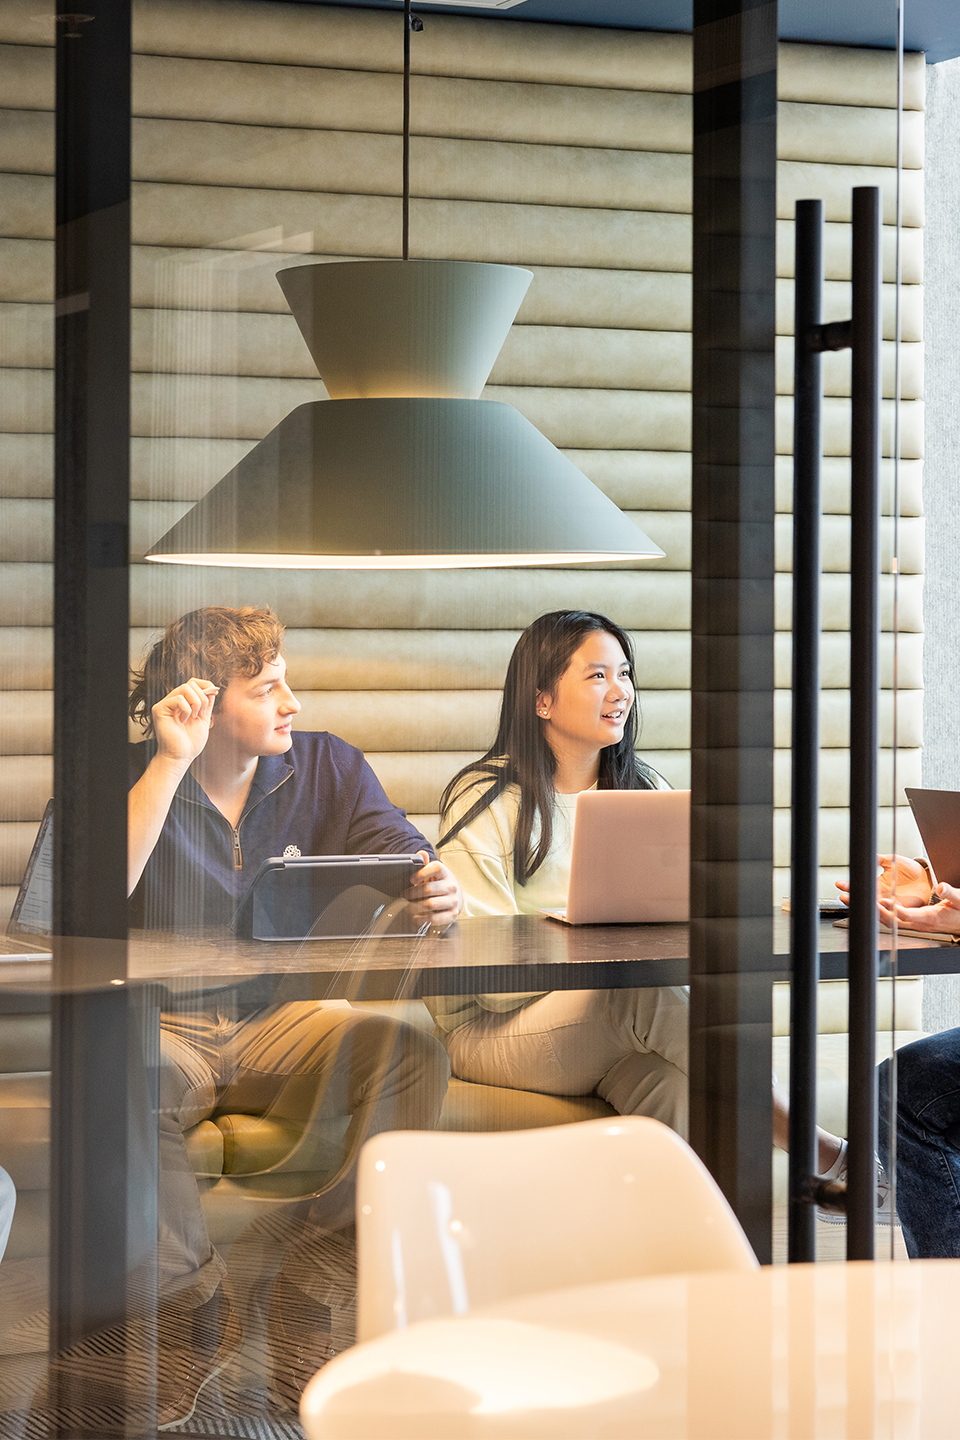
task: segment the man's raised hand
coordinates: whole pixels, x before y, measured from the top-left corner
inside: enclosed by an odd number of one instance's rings
[[[153,707],[151,713],[159,754],[168,759],[190,763],[198,757],[205,747],[209,735],[212,713],[219,687],[206,680],[192,678],[168,694]]]

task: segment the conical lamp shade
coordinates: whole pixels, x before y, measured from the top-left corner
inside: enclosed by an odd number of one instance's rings
[[[393,261],[324,263],[292,267],[278,273],[278,280],[331,398],[416,397],[479,397],[533,277],[529,270],[505,265],[443,261]]]
[[[150,552],[148,559],[179,563],[310,568],[432,568],[564,563],[659,556],[664,553],[513,407],[496,401],[396,398],[311,402],[296,409],[202,499]]]
[[[295,266],[278,276],[333,399],[302,405],[271,432],[146,554],[147,560],[212,565],[314,568],[400,568],[477,567],[637,559],[664,553],[511,405],[477,399],[532,277],[521,268],[443,261],[368,261]]]

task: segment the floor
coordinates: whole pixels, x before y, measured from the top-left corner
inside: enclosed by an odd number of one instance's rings
[[[819,1221],[816,1228],[817,1262],[842,1262],[846,1260],[846,1224],[830,1224]],[[877,1259],[892,1259],[904,1261],[908,1259],[900,1228],[878,1225],[876,1229],[875,1252]],[[775,1207],[773,1218],[773,1264],[785,1264],[787,1260],[787,1207]]]
[[[232,1302],[242,1324],[242,1340],[220,1371],[201,1392],[191,1418],[164,1433],[235,1440],[304,1440],[296,1409],[299,1389],[289,1381],[301,1356],[289,1353],[267,1325],[273,1284],[282,1268],[284,1279],[284,1312],[294,1334],[303,1332],[296,1322],[298,1296],[305,1306],[321,1304],[330,1311],[330,1346],[335,1352],[348,1347],[355,1335],[356,1258],[353,1232],[306,1231],[301,1219],[288,1213],[255,1223],[237,1242],[221,1250],[228,1265]],[[49,1440],[62,1433],[63,1420],[45,1411],[42,1400],[47,1371],[46,1261],[5,1261],[0,1296],[0,1435],[3,1440]],[[101,1397],[88,1385],[85,1405],[70,1421],[89,1435],[109,1435],[116,1414],[106,1390]]]
[[[264,1298],[281,1266],[288,1279],[311,1299],[328,1305],[331,1313],[332,1349],[339,1350],[351,1343],[354,1331],[356,1258],[352,1235],[309,1232],[298,1218],[287,1215],[252,1225],[249,1232],[225,1251],[235,1305],[242,1319],[243,1339],[219,1375],[202,1391],[191,1419],[165,1433],[225,1440],[304,1440],[296,1412],[296,1396],[283,1381],[295,1362],[269,1343]],[[0,1432],[5,1440],[50,1440],[55,1428],[36,1403],[46,1372],[46,1265],[41,1261],[5,1262],[0,1297]],[[820,1222],[817,1227],[817,1258],[824,1263],[845,1260],[846,1227]],[[877,1256],[907,1259],[898,1227],[877,1227]],[[786,1263],[787,1207],[779,1207],[774,1211],[773,1236],[774,1263]],[[274,1382],[275,1373],[280,1375],[280,1388]]]

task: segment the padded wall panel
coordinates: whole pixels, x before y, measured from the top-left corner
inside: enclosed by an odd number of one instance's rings
[[[923,289],[919,284],[908,284],[900,288],[900,315],[901,339],[907,345],[923,340]],[[826,280],[823,291],[823,314],[825,322],[850,318],[852,304],[850,283],[842,280]],[[781,277],[776,283],[776,327],[778,336],[793,336],[794,290],[792,281]],[[882,290],[882,323],[884,340],[896,339],[896,305],[897,289],[894,284],[884,283]]]
[[[46,805],[52,794],[53,769],[51,756],[19,756],[0,755],[0,822],[39,823]]]
[[[691,238],[689,216],[591,211],[568,206],[545,215],[526,205],[414,200],[411,206],[411,250],[420,257],[481,260],[493,262],[689,272]],[[135,242],[143,245],[201,247],[277,252],[286,250],[342,256],[396,256],[399,243],[398,207],[393,197],[322,196],[138,183],[133,188]],[[3,233],[14,238],[52,239],[53,178],[40,175],[0,174],[0,210]],[[830,280],[850,280],[850,225],[828,222],[824,235],[825,277]],[[922,235],[908,228],[901,236],[902,283],[922,282]],[[777,221],[776,263],[779,276],[792,277],[794,248],[793,220]],[[894,227],[885,224],[882,240],[883,279],[892,283],[896,276],[896,239]]]
[[[402,691],[366,692],[301,692],[302,711],[294,723],[300,729],[329,729],[368,752],[382,750],[485,751],[493,740],[500,706],[499,690],[432,692]],[[642,716],[640,743],[643,750],[685,748],[689,726],[689,703],[686,692],[661,689],[637,694]]]
[[[518,630],[351,630],[287,628],[284,649],[291,683],[296,691],[499,690]],[[690,639],[684,631],[635,630],[632,634],[641,689],[681,689],[689,684]],[[821,637],[821,670],[824,689],[846,689],[848,682],[850,641],[845,633],[827,632]],[[921,689],[923,642],[921,634],[900,634],[897,659],[901,689]],[[775,641],[776,686],[789,688],[792,636],[781,631]],[[139,664],[144,651],[160,636],[160,629],[141,628],[131,631],[131,664]],[[885,633],[880,641],[880,675],[883,688],[892,686],[894,637]],[[0,631],[0,655],[22,655],[21,636],[37,631]],[[49,670],[37,668],[31,687],[42,688],[49,682]],[[49,632],[39,632],[39,638],[46,641]]]
[[[436,751],[444,750],[483,751],[489,746],[495,732],[500,700],[498,690],[436,691],[381,691],[373,692],[306,692],[299,695],[303,708],[293,723],[302,730],[329,730],[368,752],[383,750]]]
[[[390,798],[405,811],[436,813],[443,788],[458,770],[478,757],[482,751],[476,749],[466,752],[402,752],[386,753],[367,752],[367,759]]]
[[[417,40],[417,68],[424,72],[656,90],[690,92],[690,42],[688,36],[609,30],[590,31],[590,46],[585,48],[579,26],[570,35],[563,26],[528,24],[524,45],[518,46],[506,27],[484,25],[483,20],[463,19],[451,26],[448,18],[431,14],[430,25]],[[319,15],[294,5],[272,6],[266,15],[240,4],[222,9],[210,0],[142,0],[135,8],[134,49],[147,53],[200,53],[220,58],[334,65],[338,68],[395,71],[400,68],[395,25],[360,10],[325,8]]]
[[[288,678],[298,694],[303,691],[499,690],[519,630],[354,630],[287,628],[284,644]],[[641,689],[679,689],[689,684],[690,646],[689,635],[681,631],[633,631]],[[138,628],[131,631],[131,665],[139,665],[146,650],[160,637],[160,629]],[[26,633],[0,630],[0,647],[4,636]]]
[[[158,55],[134,55],[134,70],[142,114],[182,114],[192,118],[223,118],[272,124],[324,125],[339,117],[348,126],[352,104],[364,115],[399,101],[384,98],[383,73],[371,85],[369,48],[345,69],[331,69],[322,77],[323,85],[312,84],[322,60],[304,66],[285,59],[285,86],[280,95],[259,67],[270,55],[249,56],[255,64],[167,56],[162,47]],[[868,111],[875,131],[897,104],[897,76],[891,54],[788,44],[780,46],[779,93],[784,112],[820,102],[842,122],[842,112]],[[640,68],[622,76],[629,88],[609,96],[594,96],[595,80],[587,93],[593,101],[577,114],[576,140],[583,140],[583,128],[597,124],[597,110],[608,125],[622,96],[628,96],[649,126],[661,111],[688,122],[689,95],[668,94],[668,88],[689,89],[689,41],[687,36],[643,36],[646,64],[661,49],[657,59],[669,59],[668,85],[661,70],[656,77]],[[16,63],[2,68],[5,104],[44,108],[53,106],[53,58],[42,34],[42,18],[33,12],[26,30],[4,24],[0,36],[15,36],[27,43],[17,47]],[[504,96],[522,79],[535,78],[554,132],[571,108],[571,96],[577,95],[576,75],[560,82],[560,101],[551,113],[546,94],[552,88],[539,74],[504,83],[498,73],[488,84],[499,92],[499,112],[505,111]],[[908,55],[904,57],[904,107],[908,129],[924,105],[924,56]],[[416,75],[417,109],[426,108],[434,94],[449,101],[449,75]],[[417,41],[416,65],[431,57],[436,66],[436,50],[424,39]],[[396,58],[386,44],[380,59],[396,70]],[[833,137],[818,131],[815,147],[827,148]],[[544,50],[545,32],[538,26],[537,51]],[[877,145],[878,136],[865,129],[864,140]],[[675,65],[686,45],[685,70]],[[144,39],[144,25],[138,16],[138,41]],[[244,6],[242,19],[249,23],[249,7]],[[636,45],[636,36],[628,34],[628,45]],[[334,55],[343,66],[343,51]],[[455,63],[462,69],[462,52]],[[881,138],[889,145],[888,131]]]
[[[691,234],[688,215],[576,207],[548,207],[497,201],[419,198],[411,200],[411,253],[422,258],[472,259],[506,263],[573,264],[615,268],[689,271]],[[399,250],[400,210],[395,196],[299,192],[139,182],[133,186],[133,238],[142,244],[221,248],[253,248],[269,240],[278,245],[296,236],[299,249],[337,255],[361,254],[394,258]],[[40,178],[9,176],[6,185],[28,181],[40,190]]]
[[[825,808],[844,807],[849,806],[849,752],[846,748],[825,749],[821,752],[819,781],[820,801]],[[907,804],[904,788],[920,786],[922,750],[901,748],[896,753],[896,788],[897,804],[902,807]],[[787,750],[778,750],[775,755],[774,766],[775,805],[789,810],[791,791],[791,753]],[[880,752],[879,761],[878,792],[880,805],[890,807],[894,802],[894,752],[888,748]]]
[[[824,45],[787,43],[779,46],[778,94],[781,98],[802,101],[828,101],[851,106],[873,106],[895,108],[897,104],[897,60],[895,54],[882,50],[858,50]],[[903,61],[903,105],[906,110],[922,110],[924,106],[926,72],[924,56],[918,53],[907,53]]]
[[[689,628],[689,577],[685,574],[627,570],[608,572],[576,568],[401,572],[353,571],[347,588],[340,573],[319,571],[252,572],[243,570],[151,564],[134,567],[131,577],[131,624],[141,626],[165,623],[187,597],[196,605],[246,603],[252,596],[275,605],[285,622],[295,626],[331,626],[335,628],[522,629],[536,613],[557,608],[588,608],[615,615],[626,627],[683,630]]]
[[[851,241],[850,226],[839,223],[827,223],[824,228],[824,274],[827,281],[849,281],[851,272]],[[901,247],[902,283],[906,285],[921,284],[923,276],[922,232],[915,229],[904,229],[901,233]],[[778,219],[776,230],[776,271],[778,276],[792,278],[795,252],[794,223],[792,219]],[[882,276],[885,283],[895,283],[897,271],[897,248],[895,227],[885,224],[881,235]]]
[[[879,595],[881,631],[893,632],[895,592],[898,598],[898,625],[901,633],[921,633],[923,629],[922,604],[922,577],[914,575],[900,575],[896,584],[893,575],[885,574],[880,577]],[[849,579],[842,574],[824,574],[821,583],[822,627],[825,631],[836,630],[846,631],[849,627]],[[779,573],[775,578],[775,625],[777,630],[791,629],[792,589],[790,576]]]
[[[836,689],[821,692],[819,711],[822,748],[827,750],[847,747],[849,735],[849,691]],[[901,691],[897,698],[896,733],[899,747],[910,749],[922,747],[922,691]],[[789,691],[779,689],[775,696],[774,710],[775,724],[775,746],[786,751],[790,747],[792,698]],[[881,691],[879,698],[879,732],[881,749],[892,748],[894,737],[894,697],[891,691]]]
[[[889,632],[880,636],[880,684],[883,689],[892,689],[894,673],[894,653],[896,648],[897,674],[901,690],[922,689],[923,635],[915,633],[901,633],[897,639]],[[820,647],[821,683],[824,690],[845,689],[849,685],[850,653],[849,637],[845,632],[822,634]],[[787,689],[791,683],[792,651],[792,634],[781,630],[775,637],[775,682],[777,687]]]
[[[27,626],[48,626],[52,624],[53,597],[53,581],[52,566],[47,564],[31,564],[5,563],[0,566],[0,626],[22,627]]]
[[[131,439],[132,494],[136,500],[196,500],[256,443],[250,440],[158,436]],[[690,452],[566,448],[565,454],[614,501],[629,510],[689,510],[690,501]],[[53,438],[48,434],[0,433],[0,496],[35,498],[53,496]],[[827,456],[822,465],[823,507],[826,514],[849,513],[849,461],[843,456]],[[899,471],[901,515],[909,518],[922,514],[922,463],[918,460],[901,460]],[[777,511],[788,514],[792,504],[792,462],[789,456],[776,457]],[[885,515],[893,512],[894,465],[888,458],[881,467],[881,498]]]
[[[689,156],[668,152],[590,147],[458,139],[425,134],[411,150],[411,184],[418,197],[655,211],[688,212],[691,204]],[[381,196],[398,194],[399,137],[335,130],[292,129],[200,121],[135,118],[133,126],[133,174],[138,181],[209,186],[238,186],[295,192],[313,188],[340,193],[348,176],[352,194]],[[884,224],[896,224],[895,154],[884,163],[824,164],[805,158],[778,161],[777,215],[789,221],[797,199],[811,193],[822,195],[827,221],[850,221],[852,186],[871,184],[881,186]],[[48,111],[8,109],[0,136],[0,169],[14,173],[51,174],[53,166],[53,121]],[[923,225],[922,172],[904,169],[899,193],[904,226]]]
[[[483,396],[512,404],[561,448],[688,450],[690,427],[690,397],[682,392],[489,385]],[[170,374],[137,374],[131,377],[132,428],[135,435],[176,433],[196,437],[258,439],[299,403],[324,397],[320,381],[266,377],[209,375],[200,383]],[[0,432],[48,433],[52,426],[52,372],[11,368],[6,370],[0,398]],[[827,455],[849,455],[849,400],[828,396],[823,403],[824,450]],[[921,400],[901,403],[901,455],[908,460],[922,458],[923,409]],[[792,441],[792,398],[782,395],[777,402],[777,450],[789,455]],[[883,454],[893,454],[893,401],[884,401],[882,417]]]
[[[823,400],[822,413],[824,454],[828,456],[849,455],[850,402],[842,398],[827,396]],[[902,401],[900,408],[900,455],[906,459],[921,459],[923,454],[923,403],[916,401]],[[778,454],[792,454],[793,397],[779,396],[776,403],[776,446]],[[883,456],[892,458],[894,442],[894,404],[892,400],[883,400],[881,406],[881,443]]]
[[[48,755],[52,752],[53,730],[52,692],[45,690],[21,690],[0,690],[0,755]]]
[[[821,470],[823,509],[826,514],[850,514],[850,460],[844,457],[828,456],[823,459]],[[922,464],[920,460],[901,460],[899,467],[899,495],[901,516],[914,517],[923,515],[922,484]],[[792,457],[784,455],[776,458],[776,508],[779,513],[790,513],[792,509],[793,472]],[[895,468],[892,459],[881,460],[881,506],[883,515],[892,515],[894,507]]]
[[[615,328],[690,330],[691,277],[669,271],[596,270],[577,266],[533,266],[534,280],[518,312],[519,324],[588,325]],[[135,307],[149,308],[161,300],[167,306],[195,307],[197,274],[208,275],[203,302],[209,310],[234,310],[239,295],[245,312],[290,313],[274,276],[279,267],[324,258],[253,250],[219,252],[214,256],[174,248],[139,245],[132,250],[132,300]],[[0,300],[52,303],[52,241],[0,238]],[[906,344],[922,340],[922,287],[912,284],[901,288],[901,334]],[[849,282],[829,279],[824,288],[824,313],[827,320],[844,319],[850,312]],[[781,336],[793,334],[793,285],[783,277],[777,283],[777,330]],[[886,283],[883,292],[884,338],[895,339],[895,285]]]
[[[37,833],[38,824],[31,822],[0,822],[0,886],[13,885],[19,886],[20,880],[23,874]],[[4,1064],[8,1063],[6,1055],[4,1055]]]
[[[514,326],[489,377],[492,385],[690,391],[691,342],[687,331],[531,324]],[[136,371],[219,374],[316,380],[316,369],[292,316],[153,308],[133,310],[131,368]],[[0,365],[12,367],[53,367],[53,306],[0,302]],[[900,393],[904,399],[919,399],[923,392],[923,349],[918,343],[901,346]],[[824,394],[834,396],[850,395],[850,354],[826,354],[823,363]],[[776,375],[778,394],[790,395],[793,388],[793,338],[783,335],[777,340]],[[892,399],[896,382],[894,343],[884,342],[882,360],[883,394]]]
[[[50,690],[53,682],[53,653],[52,630],[37,627],[0,628],[0,689],[19,688],[26,690]]]
[[[640,134],[649,150],[688,152],[690,147],[690,96],[564,85],[413,75],[411,129],[413,134],[627,148],[634,146]],[[397,133],[403,100],[400,75],[292,65],[285,66],[279,94],[271,71],[260,64],[139,55],[135,57],[134,78],[139,110],[145,115],[269,125]]]
[[[849,835],[849,812],[841,807],[821,810],[819,841],[819,864],[841,873],[847,862]],[[893,846],[895,827],[897,848],[900,854],[922,855],[922,843],[909,807],[898,808],[882,807],[878,809],[878,845],[881,853],[890,852]],[[774,865],[780,867],[789,867],[790,858],[789,811],[782,809],[775,812],[774,827]]]
[[[337,628],[379,628],[378,617],[389,618],[397,628],[462,628],[481,618],[485,628],[521,628],[530,612],[561,608],[590,608],[615,614],[627,627],[684,630],[689,626],[689,576],[673,572],[611,571],[565,569],[467,572],[456,581],[450,572],[399,573],[388,610],[382,611],[386,590],[382,573],[358,572],[347,595],[333,572],[283,572],[251,576],[250,571],[152,565],[136,565],[131,576],[132,624],[142,626],[161,624],[179,604],[246,604],[251,596],[279,608],[292,626],[331,625]],[[0,566],[0,626],[50,625],[52,610],[52,569],[44,563]],[[821,588],[824,630],[846,630],[849,622],[849,587],[843,575],[824,575]],[[905,575],[898,580],[900,632],[922,632],[922,577]],[[789,630],[792,599],[789,576],[779,575],[775,584],[776,628]],[[893,629],[893,576],[882,576],[880,589],[882,629]]]
[[[18,883],[7,886],[0,886],[0,925],[5,929],[17,897],[19,887]]]

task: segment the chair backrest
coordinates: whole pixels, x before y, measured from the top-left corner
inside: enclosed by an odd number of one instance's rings
[[[646,1117],[618,1117],[534,1130],[491,1133],[394,1132],[377,1135],[361,1149],[357,1199],[359,1283],[358,1336],[362,1341],[415,1321],[456,1314],[509,1297],[577,1284],[665,1273],[756,1268],[757,1261],[739,1223],[712,1177],[688,1145],[664,1124]]]

